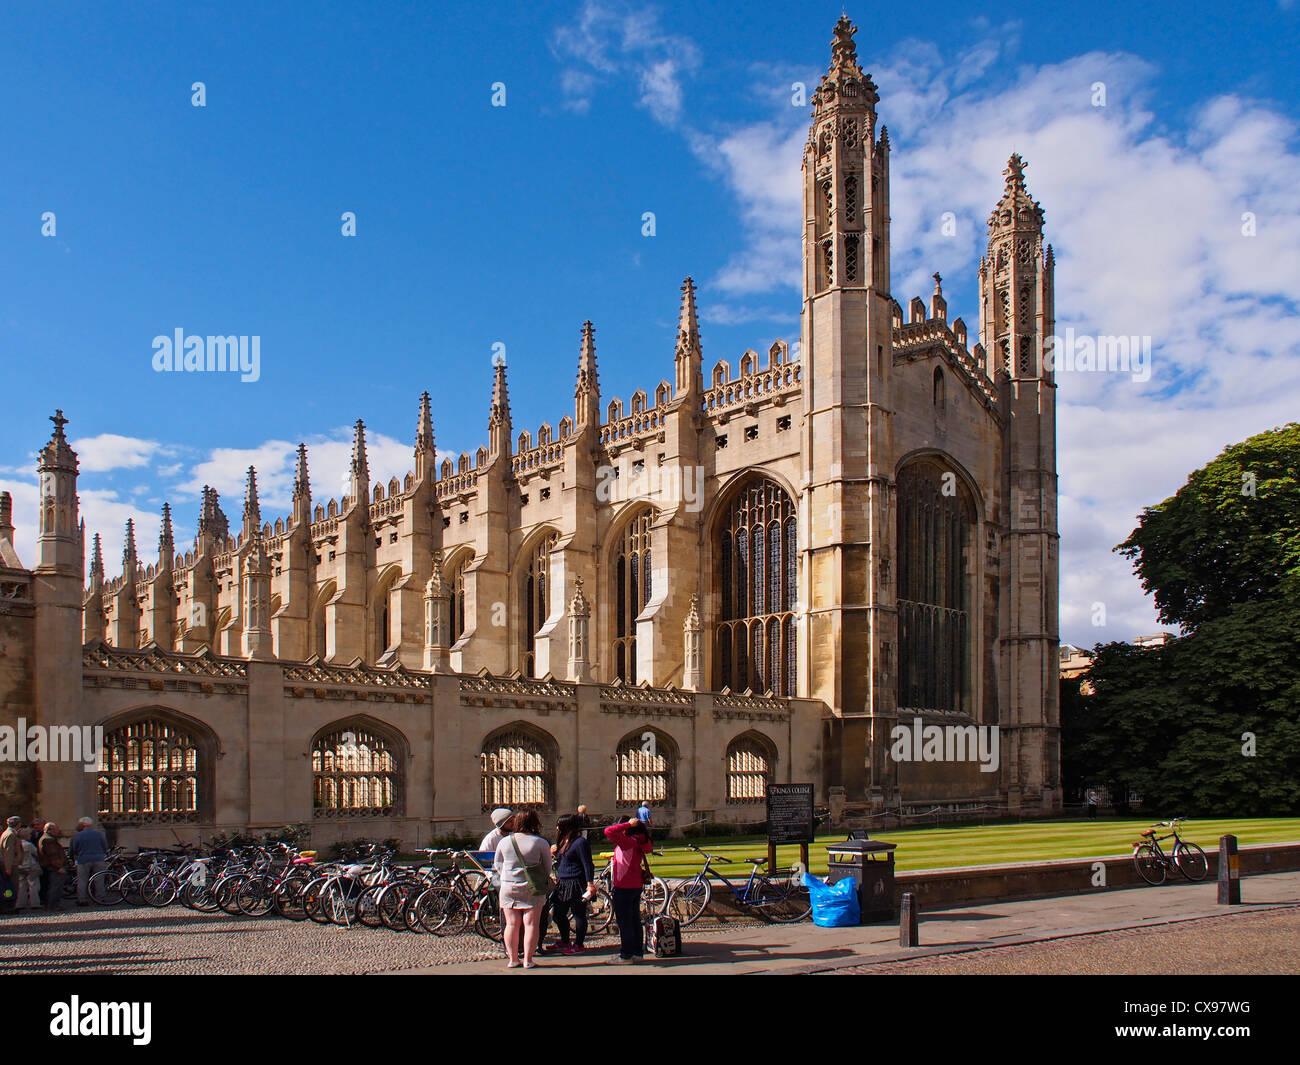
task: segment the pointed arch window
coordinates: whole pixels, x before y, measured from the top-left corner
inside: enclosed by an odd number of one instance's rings
[[[210,799],[211,747],[197,734],[163,718],[149,716],[106,730],[101,750],[97,786],[97,815],[100,822],[117,824],[176,823],[201,821],[201,805]]]
[[[546,808],[553,805],[556,751],[554,743],[549,737],[522,726],[488,736],[480,750],[482,809],[486,811],[499,807],[506,807],[517,811],[522,808]]]
[[[897,477],[897,531],[898,553],[897,600],[899,652],[897,704],[900,711],[970,713],[971,620],[970,615],[971,583],[970,560],[973,549],[975,507],[966,488],[953,471],[929,458],[910,463]]]
[[[794,616],[798,595],[797,520],[793,500],[780,486],[770,479],[757,477],[744,484],[720,517],[715,539],[718,602],[721,608],[715,636],[714,689],[728,687],[734,691],[752,690],[790,697],[797,693],[797,652]]]
[[[396,740],[360,723],[343,723],[326,727],[313,741],[311,756],[313,777],[313,815],[319,819],[392,816],[400,811],[402,788],[402,766],[401,749]]]
[[[523,622],[524,638],[521,657],[521,674],[528,677],[535,676],[537,633],[549,617],[550,565],[551,551],[558,542],[558,534],[553,532],[539,538],[530,555],[523,587]]]
[[[735,738],[727,747],[726,756],[727,762],[726,795],[728,803],[737,804],[759,803],[766,801],[766,787],[773,781],[776,758],[775,749],[769,741],[753,732]]]
[[[611,575],[611,583],[615,591],[615,635],[613,649],[614,675],[627,684],[637,684],[636,619],[650,600],[652,567],[651,538],[652,511],[647,508],[637,513],[627,524],[619,540]]]
[[[671,738],[657,729],[638,729],[620,742],[616,751],[616,805],[626,807],[642,805],[671,807],[676,805],[677,746]]]
[[[451,591],[450,604],[450,646],[454,646],[459,641],[465,630],[466,606],[466,574],[475,557],[472,553],[466,553],[451,569],[445,580]]]

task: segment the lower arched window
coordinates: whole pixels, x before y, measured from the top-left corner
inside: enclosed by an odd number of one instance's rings
[[[486,811],[499,807],[515,809],[527,807],[540,808],[553,806],[555,750],[553,742],[530,729],[518,728],[490,736],[484,743],[481,753],[482,808]]]
[[[728,745],[726,757],[727,761],[726,794],[728,803],[744,804],[764,802],[766,798],[766,788],[773,780],[776,757],[775,751],[770,742],[754,733],[748,733],[736,738]]]
[[[314,817],[321,818],[374,817],[390,816],[399,811],[401,792],[401,757],[398,743],[361,723],[346,724],[329,726],[315,738],[312,747],[313,794]]]
[[[616,803],[620,806],[676,806],[677,746],[669,737],[655,729],[641,729],[623,738],[616,751]]]
[[[198,737],[174,723],[159,718],[145,718],[108,730],[104,736],[97,783],[98,819],[102,822],[119,824],[199,821],[205,786],[206,756]]]

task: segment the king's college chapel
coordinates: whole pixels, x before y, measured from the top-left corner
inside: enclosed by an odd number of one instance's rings
[[[613,814],[649,801],[660,823],[761,821],[767,782],[811,782],[836,821],[939,807],[1051,813],[1061,808],[1057,682],[1058,568],[1055,384],[1042,356],[1054,327],[1053,256],[1019,156],[1010,157],[980,266],[978,335],[948,313],[937,274],[933,295],[901,305],[890,290],[890,142],[846,18],[835,27],[830,68],[816,89],[803,164],[803,298],[797,359],[783,339],[730,361],[705,361],[693,282],[682,285],[679,328],[669,376],[625,399],[601,396],[594,327],[581,327],[573,408],[534,433],[512,425],[505,366],[495,368],[486,441],[475,454],[437,463],[432,409],[470,399],[453,382],[419,400],[411,472],[373,484],[362,423],[357,422],[348,491],[338,499],[313,499],[307,449],[299,448],[291,514],[264,518],[252,469],[233,522],[214,490],[205,490],[194,543],[178,549],[166,507],[156,559],[140,560],[129,523],[121,573],[110,577],[78,514],[78,458],[67,442],[61,411],[38,460],[40,507],[35,566],[28,570],[14,552],[11,501],[0,496],[0,725],[103,726],[104,746],[97,772],[72,761],[2,765],[3,814],[37,812],[64,825],[93,814],[128,844],[309,823],[315,844],[364,835],[415,843],[484,826],[483,811],[499,805]],[[895,760],[891,730],[922,724],[997,726],[997,772],[974,760]]]

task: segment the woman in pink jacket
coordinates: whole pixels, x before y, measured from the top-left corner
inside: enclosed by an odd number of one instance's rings
[[[653,845],[648,828],[638,817],[632,817],[625,822],[615,823],[604,830],[605,836],[616,847],[612,861],[613,906],[621,937],[620,962],[632,962],[640,960],[644,952],[644,938],[641,925],[640,900],[643,887],[647,879],[643,871],[645,864],[644,856],[652,851]]]

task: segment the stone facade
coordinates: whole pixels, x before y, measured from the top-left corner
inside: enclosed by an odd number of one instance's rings
[[[86,584],[76,497],[77,460],[63,437],[62,414],[39,463],[43,501],[35,578],[4,562],[35,590],[29,641],[12,611],[0,620],[33,661],[35,714],[42,720],[106,725],[127,762],[155,742],[198,769],[150,782],[128,767],[97,776],[48,767],[38,802],[61,821],[97,807],[123,826],[181,819],[209,826],[267,826],[298,820],[417,839],[436,823],[478,823],[493,794],[531,795],[548,811],[583,801],[612,813],[619,788],[658,791],[668,819],[682,825],[702,811],[733,821],[762,817],[751,790],[764,780],[815,780],[821,799],[885,809],[913,803],[988,804],[1043,814],[1059,810],[1055,386],[1042,355],[1053,326],[1053,257],[1019,157],[1011,156],[980,270],[980,327],[972,348],[962,319],[949,320],[938,274],[932,297],[901,306],[889,292],[889,133],[876,122],[877,89],[856,61],[852,25],[838,22],[829,70],[816,92],[804,163],[804,293],[798,353],[783,342],[705,367],[693,281],[682,284],[672,375],[626,401],[601,396],[593,325],[582,326],[573,412],[533,433],[512,426],[505,365],[495,368],[485,446],[437,464],[430,394],[419,399],[412,471],[372,485],[363,424],[357,422],[348,494],[314,504],[305,447],[300,447],[291,514],[264,522],[251,468],[239,526],[232,529],[215,490],[204,489],[195,544],[178,553],[166,507],[156,563],[141,564],[129,522],[121,576],[107,578],[96,536]],[[1000,768],[990,775],[971,762],[899,762],[890,757],[890,730],[917,717],[930,723],[999,726]],[[186,809],[128,816],[113,788],[168,788],[146,800]],[[361,784],[329,773],[358,759],[389,763]],[[9,678],[4,711],[22,702],[22,685]],[[328,750],[334,735],[350,737],[348,751]],[[493,737],[514,728],[506,754]]]

